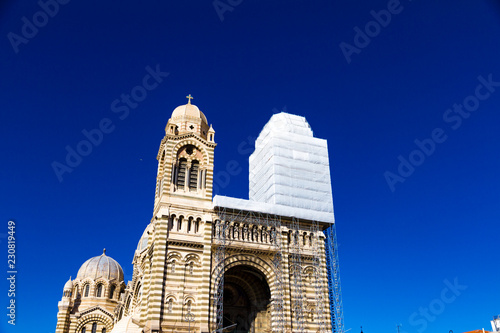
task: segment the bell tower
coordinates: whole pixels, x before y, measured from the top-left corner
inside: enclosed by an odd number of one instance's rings
[[[214,141],[215,131],[209,126],[205,116],[196,105],[190,103],[193,97],[187,95],[188,103],[177,107],[173,112],[165,128],[165,136],[161,142],[157,157],[158,163],[157,179],[155,199],[155,216],[161,206],[168,205],[180,205],[199,206],[205,208],[210,208],[212,198],[214,157],[214,149],[216,145]],[[198,205],[193,204],[193,199]]]
[[[209,125],[205,116],[196,105],[191,104],[192,96],[188,95],[188,103],[175,108],[165,128],[165,135],[161,142],[157,156],[158,166],[153,217],[146,233],[144,245],[134,258],[134,266],[137,270],[135,286],[142,286],[143,301],[136,308],[137,317],[143,319],[148,332],[152,333],[178,331],[188,331],[192,320],[200,332],[209,332],[209,303],[212,223],[213,218],[212,197],[215,141],[215,131]]]

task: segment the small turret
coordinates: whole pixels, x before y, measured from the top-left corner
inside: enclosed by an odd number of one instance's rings
[[[211,124],[210,127],[208,131],[208,136],[207,138],[209,142],[214,142],[214,139],[215,131],[212,126]]]
[[[63,298],[71,298],[71,296],[73,288],[73,283],[70,276],[68,281],[65,284],[63,290]]]

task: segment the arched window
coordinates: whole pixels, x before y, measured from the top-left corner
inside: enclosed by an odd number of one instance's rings
[[[142,303],[143,296],[143,292],[142,285],[141,285],[138,296],[139,304]]]
[[[84,327],[81,329],[81,333],[86,333],[86,327]]]
[[[198,187],[198,178],[199,162],[197,161],[193,161],[191,165],[191,167],[189,175],[189,189],[193,191],[196,191]]]
[[[76,298],[74,299],[79,299],[81,295],[80,295],[78,287],[78,286],[77,284],[74,288],[73,295]]]
[[[171,266],[171,273],[175,273],[175,261],[176,260],[172,261]]]
[[[192,228],[192,224],[193,218],[191,217],[188,218],[187,232],[190,233]]]
[[[96,292],[96,297],[101,297],[102,293],[103,286],[102,284],[98,284]]]
[[[199,232],[199,228],[200,220],[199,218],[195,221],[194,228],[195,226],[194,230],[195,228],[194,232],[197,233]]]
[[[130,307],[131,297],[128,297],[126,305],[125,309],[126,307],[126,313],[129,313],[130,309]]]
[[[168,313],[172,313],[173,305],[173,300],[171,297],[168,301],[168,306],[167,304],[168,312]]]
[[[90,285],[88,284],[86,284],[85,289],[84,296],[87,297],[89,296]]]
[[[187,164],[187,160],[185,159],[180,159],[179,162],[179,167],[177,175],[177,184],[176,184],[178,188],[184,188],[185,184],[186,174]]]
[[[115,289],[115,285],[111,285],[109,294],[109,298],[112,299],[113,299]]]
[[[141,298],[142,288],[142,284],[139,282],[136,286],[136,288],[134,294],[134,303],[137,304],[138,300],[139,302]]]
[[[102,331],[102,333],[106,333],[106,328],[103,328]]]
[[[92,325],[92,333],[97,333],[97,324],[95,321]]]
[[[183,216],[179,216],[178,220],[177,231],[181,231],[182,226]]]
[[[175,216],[176,215],[172,215],[169,219],[168,221],[169,225],[168,226],[169,230],[172,230],[174,222]]]

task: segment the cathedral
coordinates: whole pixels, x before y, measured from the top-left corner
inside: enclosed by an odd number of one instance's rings
[[[187,104],[176,107],[167,123],[157,154],[158,165],[153,215],[138,242],[133,259],[132,281],[125,281],[122,266],[104,252],[85,261],[74,278],[66,281],[58,308],[56,333],[245,332],[343,332],[334,219],[327,142],[315,137],[305,118],[283,112],[273,115],[256,140],[255,150],[250,157],[249,200],[213,195],[215,132],[202,111],[192,103],[190,94]]]

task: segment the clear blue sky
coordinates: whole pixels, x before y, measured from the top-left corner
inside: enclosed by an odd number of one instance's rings
[[[132,275],[131,261],[136,245],[152,214],[157,163],[156,154],[171,112],[190,92],[216,131],[216,177],[234,159],[242,171],[217,189],[220,194],[248,198],[248,149],[238,151],[239,144],[256,137],[273,112],[285,110],[306,117],[317,137],[328,139],[338,236],[346,329],[356,332],[396,332],[396,324],[403,324],[401,332],[461,332],[488,327],[492,316],[500,313],[498,242],[500,214],[500,129],[500,5],[494,1],[409,0],[393,1],[231,1],[236,5],[219,16],[211,1],[158,1],[113,3],[71,0],[45,17],[36,1],[4,1],[0,6],[0,148],[3,158],[0,169],[0,238],[6,272],[6,246],[7,220],[14,219],[17,224],[17,326],[7,325],[5,313],[0,313],[1,332],[25,332],[34,324],[43,333],[53,332],[63,285],[88,258],[102,254],[102,248],[122,265],[128,280]],[[103,135],[102,142],[59,180],[51,165],[56,161],[64,165],[68,146],[74,150],[85,137],[82,131],[96,129],[105,118],[113,131]],[[147,68],[164,73],[145,95],[140,95]],[[127,109],[119,96],[133,92],[142,100]],[[1,309],[8,305],[6,278],[0,280]],[[426,144],[420,154],[415,139]],[[29,30],[35,16],[39,28]],[[404,166],[410,158],[418,167]],[[359,34],[366,29],[371,37]]]

